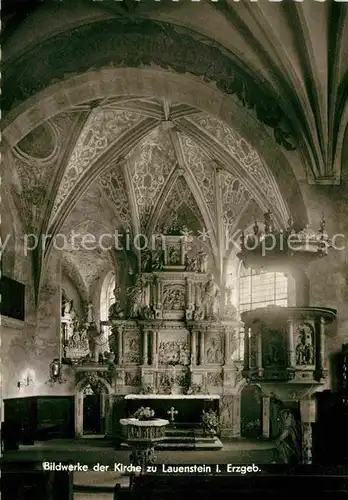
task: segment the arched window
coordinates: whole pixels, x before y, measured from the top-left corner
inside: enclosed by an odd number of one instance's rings
[[[115,287],[115,274],[111,271],[105,276],[103,284],[101,289],[100,304],[100,321],[108,321],[108,315],[110,306],[114,303],[114,296],[113,291]]]
[[[246,311],[274,304],[273,305],[288,307],[288,279],[283,273],[275,272],[262,272],[258,273],[251,269],[246,269],[242,264],[240,269],[239,290],[239,313]]]

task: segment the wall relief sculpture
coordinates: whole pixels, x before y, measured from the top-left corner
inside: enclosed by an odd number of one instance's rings
[[[311,326],[307,324],[303,324],[298,326],[296,330],[296,365],[314,365],[314,347],[313,342],[314,336],[314,332]]]
[[[131,372],[125,372],[125,385],[130,386],[140,386],[141,384],[141,380],[139,374],[138,374]]]
[[[125,337],[125,346],[123,358],[125,363],[140,363],[140,340],[138,335],[136,334],[132,334],[128,333]]]
[[[163,309],[168,311],[173,310],[181,310],[185,309],[185,289],[184,285],[174,284],[176,285],[170,284],[172,285],[165,285],[163,288]]]
[[[221,336],[212,336],[208,341],[206,356],[207,362],[210,364],[222,364],[223,360],[222,345],[222,341]]]
[[[207,374],[207,385],[210,386],[217,387],[221,386],[222,382],[222,376],[220,371],[218,372],[211,372]]]
[[[176,364],[181,365],[188,365],[190,360],[190,348],[188,343],[184,341],[169,341],[167,342],[161,341],[159,345],[159,364],[172,365]]]

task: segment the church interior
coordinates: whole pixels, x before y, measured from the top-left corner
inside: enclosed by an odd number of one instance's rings
[[[1,224],[1,430],[3,465],[35,474],[38,462],[88,463],[89,473],[78,471],[59,483],[67,489],[58,498],[119,498],[135,485],[114,464],[245,464],[337,466],[348,465],[348,29],[348,11],[345,3],[328,2],[201,0],[40,2],[35,0],[3,2]],[[51,479],[36,487],[36,498],[58,499],[56,471]],[[21,480],[12,483],[10,498],[20,498]],[[97,463],[110,465],[108,470],[92,470]]]

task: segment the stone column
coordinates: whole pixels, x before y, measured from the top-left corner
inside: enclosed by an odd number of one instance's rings
[[[200,365],[204,365],[205,363],[205,334],[204,330],[201,330],[200,333]]]
[[[245,345],[245,331],[244,326],[240,326],[238,329],[238,343],[239,341],[238,350],[238,359],[239,361],[243,361],[244,357]]]
[[[321,317],[320,320],[320,331],[319,350],[320,354],[319,365],[319,369],[324,371],[325,367],[325,327],[326,321],[325,323],[325,318]]]
[[[196,331],[192,329],[191,332],[191,364],[195,366],[197,362],[196,347]]]
[[[250,368],[250,343],[251,329],[249,328],[247,328],[245,332],[244,330],[244,370],[249,370]]]
[[[192,284],[193,286],[192,280],[187,279],[187,309],[191,310],[192,308],[193,299],[192,294]]]
[[[287,322],[288,332],[288,358],[289,368],[295,368],[296,366],[296,355],[294,341],[294,323],[292,318],[289,318]]]
[[[143,365],[146,366],[148,365],[148,331],[145,329],[143,332]]]
[[[226,328],[225,327],[224,336],[224,364],[227,365],[229,364],[230,360],[230,329]]]
[[[161,283],[159,279],[157,279],[157,309],[160,309],[162,306],[162,288]]]
[[[300,403],[301,425],[302,429],[302,464],[312,464],[312,425],[316,420],[316,402],[313,398],[309,400],[301,400]]]
[[[233,437],[236,438],[240,438],[241,436],[241,420],[240,416],[241,402],[241,396],[236,394],[233,398],[233,405],[232,409],[233,415]]]
[[[262,425],[263,433],[263,437],[269,439],[270,437],[270,397],[268,396],[264,396],[262,400],[263,408]]]
[[[152,347],[151,358],[151,362],[152,366],[158,365],[157,364],[157,331],[153,331],[152,334]]]
[[[261,376],[263,372],[262,351],[262,333],[260,329],[257,333],[257,355],[256,360],[258,375]]]
[[[196,307],[200,305],[201,305],[201,285],[200,283],[196,283],[195,288],[195,303]]]
[[[81,438],[83,435],[83,392],[78,392],[80,393],[75,393],[75,425],[75,438]]]
[[[117,334],[118,350],[118,363],[119,365],[123,364],[123,354],[124,350],[123,349],[124,345],[123,336],[123,330],[120,326],[117,330]]]

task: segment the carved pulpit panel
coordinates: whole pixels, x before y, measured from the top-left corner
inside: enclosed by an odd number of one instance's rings
[[[140,363],[141,360],[140,355],[140,335],[136,332],[124,332],[124,350],[123,357],[124,363]]]
[[[273,369],[285,369],[287,365],[286,333],[280,329],[279,330],[271,329],[263,325],[260,325],[262,338],[262,364],[264,368]],[[252,352],[255,356],[257,352],[257,346],[256,337],[254,337],[255,341],[252,344]]]
[[[315,362],[315,333],[314,329],[312,325],[308,323],[301,323],[296,325],[295,330],[295,336],[296,364],[298,366],[314,366]]]

